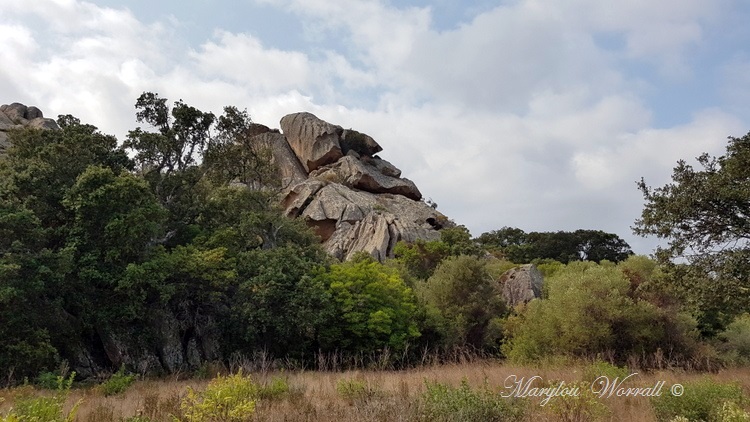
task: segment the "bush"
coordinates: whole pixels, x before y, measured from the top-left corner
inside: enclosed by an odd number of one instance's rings
[[[330,270],[319,274],[316,279],[328,287],[328,292],[335,307],[333,319],[322,329],[321,340],[324,350],[342,350],[352,353],[367,353],[388,348],[395,351],[402,351],[407,347],[410,341],[420,336],[415,320],[416,308],[416,300],[414,294],[395,269],[384,266],[366,254],[359,254],[350,261],[330,266]]]
[[[357,379],[340,379],[336,385],[336,389],[340,396],[350,403],[362,401],[366,401],[373,398],[381,393],[380,390],[366,381]]]
[[[76,418],[77,411],[81,401],[79,400],[67,414],[63,414],[63,408],[68,396],[73,381],[75,377],[75,371],[68,378],[58,377],[58,387],[54,395],[47,397],[38,397],[33,395],[33,391],[30,387],[24,388],[15,400],[15,407],[10,410],[8,414],[3,417],[2,422],[73,422]]]
[[[658,421],[668,421],[681,416],[691,421],[723,422],[721,414],[737,414],[736,410],[740,408],[746,401],[740,385],[716,382],[709,379],[697,381],[685,384],[682,396],[676,396],[670,391],[660,396],[651,398],[651,404]],[[729,407],[723,408],[729,402]]]
[[[110,396],[120,394],[128,389],[136,379],[135,375],[130,374],[126,375],[124,371],[124,367],[122,367],[106,381],[100,385],[100,389],[105,396]]]
[[[732,364],[739,365],[745,365],[750,364],[750,314],[745,313],[736,318],[733,322],[728,325],[725,331],[719,334],[718,337],[721,342],[719,348],[725,361]]]
[[[465,378],[457,388],[435,382],[426,381],[426,390],[421,398],[419,420],[424,421],[437,422],[480,421],[484,422],[521,420],[524,416],[525,406],[525,401],[505,398],[494,392],[486,385],[479,389],[474,389],[469,386]]]
[[[634,296],[631,290],[631,282],[622,271],[611,264],[601,265],[592,263],[574,262],[557,271],[555,275],[546,281],[547,299],[531,301],[521,314],[509,318],[506,324],[507,334],[510,338],[502,347],[507,357],[517,362],[535,361],[555,355],[586,358],[599,355],[611,355],[619,362],[624,362],[633,357],[649,356],[660,350],[675,350],[687,355],[692,351],[690,330],[696,328],[677,314]]]
[[[234,375],[220,376],[212,380],[208,385],[205,391],[199,393],[188,387],[187,396],[182,400],[181,407],[185,421],[194,422],[214,421],[219,422],[240,422],[250,420],[255,411],[258,388],[251,378],[243,376],[241,371]]]
[[[435,331],[438,335],[443,347],[448,350],[465,347],[480,349],[496,349],[502,337],[502,331],[496,329],[502,325],[499,320],[506,315],[506,308],[500,295],[499,287],[488,272],[485,260],[472,256],[463,255],[445,259],[427,281],[419,285],[418,292],[426,313],[425,331]]]
[[[289,384],[286,379],[278,377],[274,377],[269,383],[259,386],[258,391],[258,398],[271,400],[278,399],[288,394],[290,390]]]

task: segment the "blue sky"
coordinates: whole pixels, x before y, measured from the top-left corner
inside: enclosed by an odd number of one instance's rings
[[[444,213],[476,234],[508,225],[528,230],[600,229],[621,235],[640,253],[650,253],[656,241],[634,237],[629,231],[643,204],[634,182],[642,177],[653,186],[666,183],[676,160],[706,153],[721,154],[728,135],[741,136],[750,131],[750,2],[739,0],[478,0],[474,1],[282,0],[182,1],[38,0],[0,3],[0,39],[4,60],[0,72],[0,103],[20,102],[39,106],[49,117],[68,112],[120,138],[136,125],[133,105],[140,92],[150,91],[218,113],[225,104],[247,108],[254,120],[276,128],[283,114],[305,110],[338,125],[370,133],[384,148],[382,156],[402,169]]]

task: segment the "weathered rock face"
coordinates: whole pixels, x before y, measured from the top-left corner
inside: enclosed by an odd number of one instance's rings
[[[339,140],[344,129],[319,119],[311,113],[304,112],[287,115],[282,118],[280,124],[289,144],[305,169],[309,172],[327,164],[333,163],[343,156]]]
[[[19,129],[25,127],[32,127],[42,129],[60,130],[54,119],[44,118],[41,110],[34,106],[28,107],[19,103],[13,103],[0,106],[0,154],[9,146],[7,132],[12,129]]]
[[[499,280],[501,286],[503,299],[509,307],[515,307],[520,304],[525,304],[536,298],[540,298],[542,294],[543,284],[543,276],[536,266],[532,264],[528,264],[515,268],[511,269],[502,274]]]
[[[289,188],[281,204],[289,216],[305,219],[322,239],[325,249],[335,257],[346,261],[359,251],[365,251],[381,261],[392,254],[393,248],[398,241],[435,240],[440,238],[439,229],[451,223],[444,215],[420,200],[423,196],[413,182],[401,177],[401,171],[389,162],[372,155],[383,150],[371,137],[356,131],[329,124],[308,113],[297,113],[281,118],[281,125],[292,149],[303,166],[309,170],[306,179]]]

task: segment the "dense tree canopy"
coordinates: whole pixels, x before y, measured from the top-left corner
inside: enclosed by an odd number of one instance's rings
[[[596,230],[578,230],[574,232],[533,232],[527,233],[517,228],[505,227],[501,229],[481,234],[477,240],[484,246],[500,253],[505,258],[517,263],[527,263],[537,260],[550,259],[565,263],[576,261],[590,261],[599,262],[603,260],[614,262],[619,262],[624,260],[633,253],[628,244],[617,235]]]

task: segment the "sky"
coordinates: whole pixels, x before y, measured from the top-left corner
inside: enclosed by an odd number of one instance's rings
[[[746,0],[422,0],[392,1],[378,0],[39,0],[0,2],[0,104],[19,102],[40,107],[48,118],[69,113],[122,140],[136,126],[134,101],[145,90],[219,114],[227,104],[247,110],[255,122],[278,128],[281,116],[306,110],[327,121],[371,135],[385,150],[379,155],[399,167],[444,214],[476,235],[510,225],[528,231],[594,229],[618,234],[640,254],[650,254],[658,240],[633,236],[631,229],[644,204],[635,183],[643,177],[651,187],[666,184],[678,159],[693,161],[700,153],[723,154],[728,136],[743,136],[750,131],[750,6]]]

